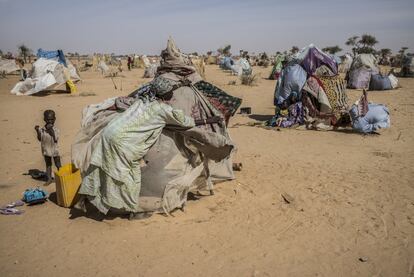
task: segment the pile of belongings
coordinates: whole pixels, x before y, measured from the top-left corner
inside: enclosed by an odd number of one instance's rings
[[[401,77],[414,77],[414,56],[412,55],[404,55],[402,62],[401,70],[398,76]]]
[[[381,104],[369,103],[367,97],[366,91],[364,89],[363,94],[359,100],[351,107],[350,114],[352,122],[352,128],[356,131],[362,133],[370,133],[375,132],[381,129],[388,128],[390,127],[390,120],[389,111],[386,106]]]
[[[0,74],[9,74],[14,72],[20,70],[20,67],[15,63],[17,62],[13,59],[6,59],[0,58]]]
[[[215,117],[227,118],[233,115],[241,104],[241,100],[231,96],[213,85],[204,81],[196,71],[188,56],[182,54],[170,38],[166,49],[161,52],[162,59],[155,78],[126,97],[111,98],[97,105],[91,105],[84,109],[80,130],[72,146],[72,163],[81,170],[82,182],[79,192],[81,199],[76,206],[83,209],[85,199],[106,215],[109,211],[133,215],[156,212],[168,213],[185,205],[189,191],[206,189],[212,192],[213,183],[233,179],[232,158],[235,146],[230,137],[225,123],[203,124],[195,128],[195,123]],[[173,95],[168,101],[159,100],[166,95]]]
[[[338,73],[338,66],[335,60],[330,56],[311,44],[287,60],[286,64],[281,73],[275,89],[274,103],[276,107],[276,114],[267,124],[272,126],[287,127],[291,127],[297,125],[312,123],[312,127],[323,128],[329,128],[337,125],[342,122],[347,115],[348,108],[346,90],[346,83]]]
[[[283,67],[285,59],[285,55],[281,54],[278,54],[275,58],[273,67],[268,79],[273,80],[278,80],[281,74]]]
[[[55,87],[55,85],[68,84],[70,88],[74,87],[73,82],[79,81],[80,78],[75,67],[67,60],[65,58],[61,50],[53,51],[46,51],[39,49],[37,54],[38,58],[33,64],[31,72],[29,72],[29,77],[22,81],[17,83],[11,91],[12,94],[21,95],[31,95]]]
[[[371,54],[360,54],[355,57],[349,70],[346,77],[347,83],[348,88],[357,89],[382,90],[387,90],[394,89],[398,87],[398,80],[391,72],[389,75],[385,75],[381,74],[378,66],[376,58]]]

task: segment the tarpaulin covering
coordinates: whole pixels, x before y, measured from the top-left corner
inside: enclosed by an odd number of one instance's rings
[[[64,54],[62,50],[48,51],[44,50],[40,48],[37,52],[37,57],[40,58],[53,59],[57,59],[57,61],[65,66],[67,66],[66,60]]]
[[[306,73],[299,64],[294,64],[296,65],[291,65],[284,69],[282,73],[281,77],[277,84],[275,92],[275,105],[281,105],[284,101],[288,99],[288,98],[292,92],[296,92],[300,100],[300,94],[303,87],[306,82],[307,78],[307,74]]]
[[[11,73],[20,69],[17,65],[14,59],[0,59],[0,73],[4,72],[7,74]]]

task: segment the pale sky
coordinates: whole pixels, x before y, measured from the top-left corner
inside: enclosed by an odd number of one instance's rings
[[[395,52],[403,46],[409,47],[409,52],[414,52],[414,0],[238,0],[76,0],[0,0],[0,49],[4,52],[9,51],[16,53],[18,44],[24,43],[35,51],[40,47],[46,50],[62,49],[66,52],[90,53],[97,52],[124,54],[132,53],[143,54],[158,54],[165,48],[167,39],[171,34],[181,51],[205,53],[210,50],[215,50],[227,44],[232,44],[231,52],[237,54],[241,48],[255,53],[263,51],[271,53],[290,49],[294,45],[300,48],[312,43],[322,48],[328,46],[338,45],[345,50],[350,50],[344,44],[348,37],[365,33],[373,34],[379,42],[377,48],[390,48]]]

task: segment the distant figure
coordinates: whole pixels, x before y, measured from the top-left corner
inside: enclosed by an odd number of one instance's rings
[[[56,119],[54,110],[46,110],[44,113],[45,126],[41,128],[36,124],[35,129],[37,134],[37,138],[41,143],[41,149],[46,165],[47,182],[43,185],[48,186],[52,181],[52,157],[58,170],[61,166],[61,162],[58,149],[58,145],[59,131],[54,125]]]
[[[129,55],[128,57],[127,64],[129,72],[131,70],[132,60],[132,59]]]

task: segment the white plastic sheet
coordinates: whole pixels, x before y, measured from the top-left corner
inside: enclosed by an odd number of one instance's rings
[[[0,73],[3,72],[4,72],[7,74],[11,73],[20,69],[17,65],[15,61],[16,60],[10,59],[0,59]]]

